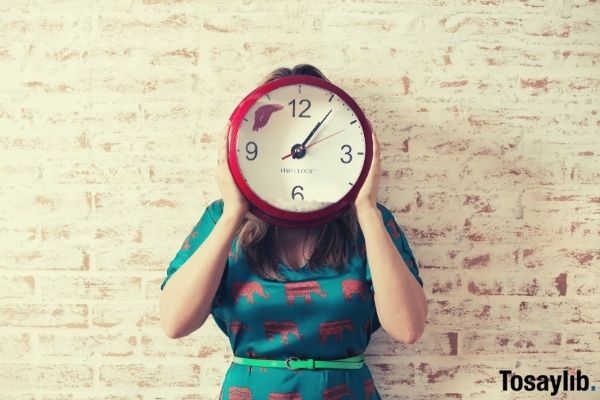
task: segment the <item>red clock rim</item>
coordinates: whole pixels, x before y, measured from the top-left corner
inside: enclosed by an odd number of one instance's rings
[[[372,128],[359,105],[343,90],[330,82],[323,79],[307,75],[295,75],[282,77],[264,84],[251,91],[236,107],[229,118],[231,124],[228,134],[228,155],[227,160],[234,180],[247,200],[261,211],[261,216],[266,217],[276,224],[279,219],[285,226],[308,224],[323,220],[323,222],[336,215],[343,209],[351,204],[355,199],[367,176],[372,160]],[[277,88],[294,84],[306,84],[320,87],[334,93],[348,104],[359,120],[363,129],[365,141],[365,160],[360,174],[356,182],[348,192],[338,201],[326,207],[316,211],[298,212],[287,211],[270,205],[251,189],[244,179],[237,157],[237,143],[239,127],[246,113],[261,97]]]

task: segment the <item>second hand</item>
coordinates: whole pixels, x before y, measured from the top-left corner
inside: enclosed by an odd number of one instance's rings
[[[307,146],[305,147],[308,148],[320,142],[344,131],[343,129],[324,137],[320,139],[315,141]],[[283,160],[291,156],[291,153],[290,153],[280,158]]]

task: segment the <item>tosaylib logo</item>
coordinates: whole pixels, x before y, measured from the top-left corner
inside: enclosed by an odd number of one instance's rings
[[[518,391],[524,390],[529,391],[547,391],[551,390],[552,397],[557,394],[559,390],[568,391],[596,391],[596,386],[591,384],[588,376],[581,373],[581,370],[568,370],[564,369],[561,375],[533,375],[529,374],[524,376],[514,373],[510,370],[499,370],[502,377],[502,390],[505,391],[509,390]]]

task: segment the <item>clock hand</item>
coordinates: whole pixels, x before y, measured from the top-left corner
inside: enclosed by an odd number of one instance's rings
[[[342,129],[330,135],[324,137],[316,141],[315,141],[307,146],[305,147],[307,148],[314,145],[331,137],[338,134],[343,132],[344,130]],[[287,158],[291,156],[292,154],[291,152],[286,155],[282,156],[282,160]]]
[[[309,134],[302,143],[302,147],[305,147],[307,142],[308,142],[313,135],[325,120],[330,114],[332,111],[332,109],[329,110],[329,111],[322,120],[318,122]]]

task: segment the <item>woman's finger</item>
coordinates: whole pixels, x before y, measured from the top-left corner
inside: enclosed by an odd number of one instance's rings
[[[376,155],[378,155],[379,151],[379,142],[376,134],[374,129],[371,128],[371,132],[373,145],[373,153]]]

